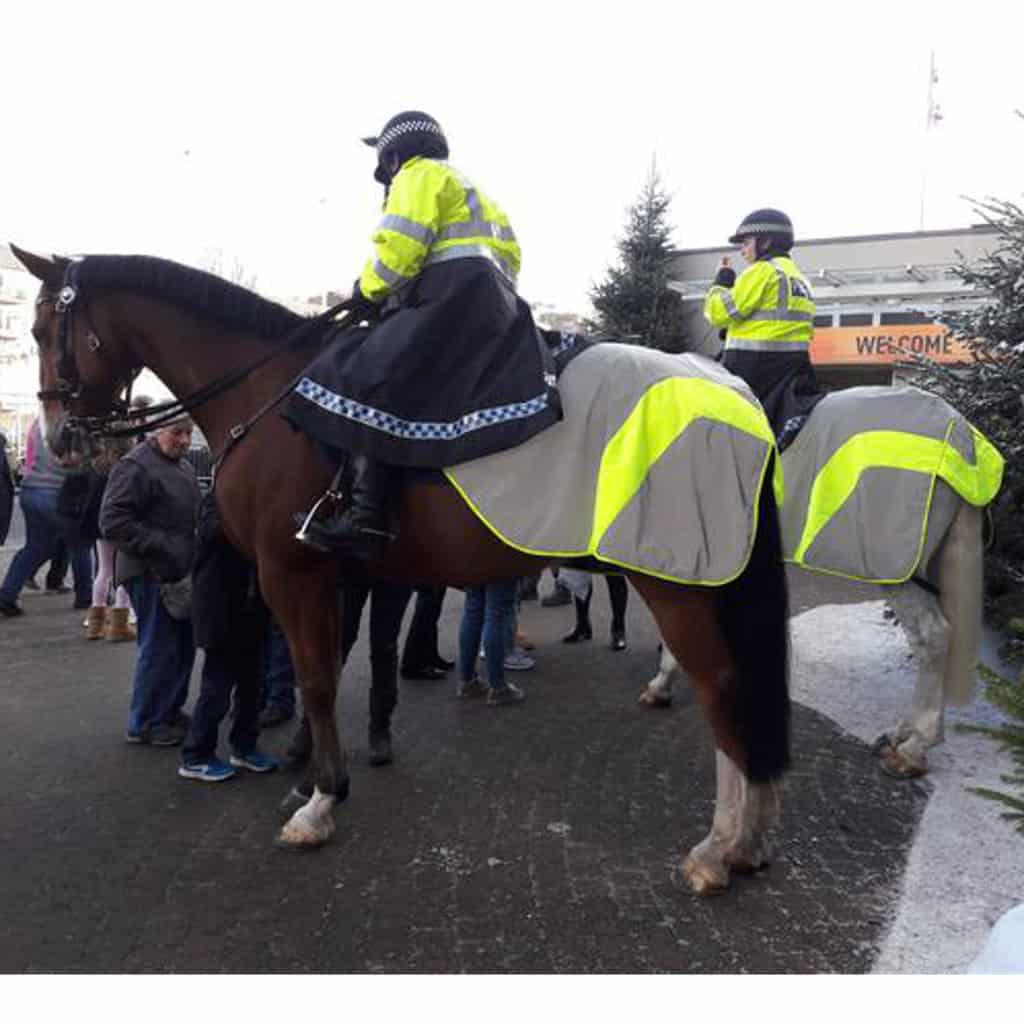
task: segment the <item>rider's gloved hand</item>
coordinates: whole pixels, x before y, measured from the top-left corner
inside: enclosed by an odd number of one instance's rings
[[[353,286],[350,302],[350,312],[357,319],[374,321],[380,318],[380,308],[378,304],[365,296],[362,292],[358,278]]]

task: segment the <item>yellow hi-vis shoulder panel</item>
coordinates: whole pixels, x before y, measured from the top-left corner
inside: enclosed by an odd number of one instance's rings
[[[520,268],[521,252],[513,230],[502,210],[478,190],[459,172],[445,162],[417,157],[405,162],[393,180],[382,218],[372,236],[376,252],[364,267],[359,287],[369,299],[380,301],[416,278],[425,266],[452,259],[478,257],[489,259],[514,285]]]
[[[704,316],[715,327],[727,329],[725,348],[768,352],[807,351],[813,332],[813,320],[816,307],[808,284],[790,257],[756,261],[741,274],[732,289],[713,284],[705,297]]]
[[[949,441],[956,422],[951,420],[943,440],[892,430],[866,431],[855,435],[837,450],[819,472],[812,486],[807,516],[799,542],[791,560],[802,565],[811,545],[837,512],[853,495],[863,474],[869,469],[878,468],[902,470],[926,476],[931,482],[922,527],[919,551],[923,545],[934,480],[942,479],[966,502],[981,507],[991,503],[1002,483],[1004,460],[992,444],[975,428],[968,424],[974,444],[974,463],[969,462]],[[896,579],[876,582],[903,582]]]

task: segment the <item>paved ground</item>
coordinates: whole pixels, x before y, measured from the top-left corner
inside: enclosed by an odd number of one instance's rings
[[[714,764],[705,726],[687,694],[667,713],[644,710],[634,700],[654,668],[654,629],[639,600],[631,594],[628,652],[607,651],[607,599],[600,585],[594,601],[598,639],[580,650],[557,642],[571,624],[571,610],[524,607],[524,625],[537,643],[538,669],[522,678],[530,697],[524,706],[496,709],[458,704],[448,684],[403,683],[396,723],[397,763],[385,769],[366,765],[365,739],[368,667],[362,642],[343,683],[340,716],[353,757],[353,793],[337,813],[338,832],[331,846],[313,855],[286,854],[270,845],[280,821],[275,808],[292,778],[247,776],[213,787],[176,778],[177,751],[127,746],[122,736],[134,647],[86,642],[68,597],[24,596],[25,617],[0,621],[0,756],[5,758],[0,803],[0,882],[5,923],[0,936],[0,972],[280,971],[363,972],[859,972],[871,969],[892,926],[908,854],[930,787],[881,777],[866,744],[807,706],[794,709],[796,765],[788,780],[780,854],[774,866],[714,900],[698,900],[678,885],[678,855],[704,836],[710,821]],[[865,596],[856,589],[804,577],[794,584],[794,606],[807,605],[812,587],[831,586],[841,601]],[[452,654],[462,596],[450,591],[443,622],[444,650]],[[290,736],[288,727],[268,733],[266,747],[281,750]],[[0,556],[0,568],[9,560],[17,535]]]

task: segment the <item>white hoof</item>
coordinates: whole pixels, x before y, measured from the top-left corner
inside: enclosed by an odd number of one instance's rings
[[[672,702],[672,698],[671,694],[665,694],[657,690],[645,689],[638,699],[638,703],[645,706],[664,708],[671,706]]]
[[[713,863],[691,852],[684,862],[682,868],[683,876],[693,892],[700,896],[706,896],[715,895],[725,891],[729,887],[730,876],[729,869],[721,862]]]
[[[297,810],[281,830],[276,840],[276,845],[284,849],[294,850],[313,849],[323,845],[332,837],[335,827],[332,810],[334,798],[314,790],[314,795],[304,806]]]

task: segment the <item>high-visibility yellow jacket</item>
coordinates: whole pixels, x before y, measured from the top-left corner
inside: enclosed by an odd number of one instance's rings
[[[727,327],[726,350],[751,350],[769,352],[807,351],[812,336],[815,307],[810,288],[794,261],[787,256],[753,262],[739,277],[732,288],[713,284],[705,297],[703,313],[706,319],[716,328]]]
[[[445,162],[422,157],[414,157],[403,164],[393,180],[381,220],[372,236],[375,252],[366,265],[360,279],[360,290],[369,300],[381,301],[417,277],[426,266],[454,259],[477,257],[489,259],[514,287],[521,263],[521,251],[508,219],[502,210],[479,191],[458,171]]]

